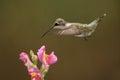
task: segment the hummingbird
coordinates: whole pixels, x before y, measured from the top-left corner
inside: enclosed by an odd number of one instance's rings
[[[92,35],[92,34],[96,29],[99,23],[102,19],[102,18],[106,16],[106,13],[103,14],[103,15],[97,18],[91,22],[87,24],[80,23],[74,22],[68,22],[65,20],[61,18],[56,19],[52,26],[40,37],[42,38],[49,32],[53,29],[58,29],[58,34],[61,35],[72,35],[76,37],[81,37],[85,39],[86,40],[88,40],[88,37]]]

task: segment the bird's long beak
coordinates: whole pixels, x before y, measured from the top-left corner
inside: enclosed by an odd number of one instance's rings
[[[55,27],[54,23],[45,33],[44,32],[40,38],[42,38],[49,32]]]

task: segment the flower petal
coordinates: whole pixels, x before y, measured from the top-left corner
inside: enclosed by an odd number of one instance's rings
[[[42,80],[42,75],[39,69],[37,68],[30,68],[32,69],[28,69],[29,75],[31,75],[32,80]]]
[[[26,67],[28,68],[32,68],[31,67],[33,64],[30,60],[28,55],[26,54],[28,53],[22,52],[20,54],[20,58],[19,59],[24,62]]]
[[[19,56],[21,57],[19,59],[25,63],[27,62],[28,57],[27,53],[23,52],[21,52]]]
[[[57,59],[58,61],[56,54],[55,56],[54,52],[50,52],[52,53],[47,57],[46,58],[46,62],[50,65],[51,65],[57,62]]]
[[[45,50],[45,46],[43,45],[38,51],[37,53],[39,61],[43,64],[44,64],[44,56]]]

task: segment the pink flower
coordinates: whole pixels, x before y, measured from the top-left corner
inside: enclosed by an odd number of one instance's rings
[[[43,45],[38,51],[36,56],[32,50],[30,52],[31,58],[31,60],[30,60],[30,59],[27,53],[23,52],[20,53],[20,58],[19,59],[24,62],[24,63],[27,68],[28,72],[31,77],[31,80],[44,80],[44,78],[49,69],[49,66],[57,62],[57,56],[53,53],[55,52],[51,52],[48,56],[48,54],[45,54],[45,46]],[[38,58],[39,60],[42,64],[41,69],[40,67],[40,71],[38,66],[37,65],[37,64]],[[32,61],[32,62],[30,61],[33,60]]]
[[[40,62],[44,65],[51,65],[57,62],[57,56],[53,53],[55,52],[51,52],[51,54],[47,55],[49,54],[45,54],[45,46],[44,45],[38,50],[37,54]]]
[[[31,77],[31,80],[42,80],[42,75],[39,69],[37,68],[30,68],[32,69],[28,69],[28,72]]]
[[[33,64],[30,60],[28,54],[24,52],[21,52],[20,54],[20,58],[19,59],[24,62],[25,66],[29,69],[33,66]]]

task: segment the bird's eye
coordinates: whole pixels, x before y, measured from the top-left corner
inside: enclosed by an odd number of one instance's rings
[[[60,23],[55,23],[55,26],[58,26],[59,24]]]

